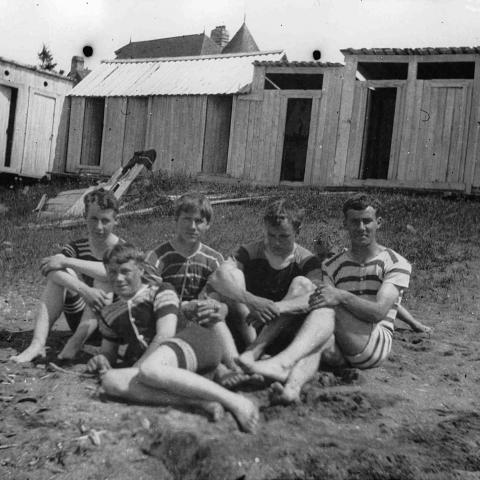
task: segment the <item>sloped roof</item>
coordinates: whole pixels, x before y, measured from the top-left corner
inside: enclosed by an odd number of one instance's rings
[[[245,23],[243,23],[239,30],[236,33],[227,45],[223,48],[222,53],[229,53],[252,52],[258,52],[259,49],[253,37],[247,27]]]
[[[480,53],[480,47],[476,46],[477,47],[438,47],[434,48],[430,47],[420,48],[369,48],[371,49],[364,48],[358,49],[350,48],[342,49],[341,52],[345,55],[349,54],[350,55],[433,55],[456,54],[476,54]]]
[[[0,57],[0,63],[3,63],[18,67],[38,73],[38,74],[50,77],[54,77],[58,79],[63,80],[67,82],[72,83],[72,79],[67,76],[54,71],[50,71],[48,70],[42,69],[38,66],[26,64],[13,60],[2,57]]]
[[[99,67],[95,69],[70,92],[69,96],[98,96],[102,97],[121,96],[187,95],[213,95],[243,93],[247,92],[252,81],[255,61],[278,61],[283,57],[284,51],[277,51],[224,55],[215,55],[154,59],[118,60],[104,61]]]
[[[282,59],[278,61],[255,61],[254,64],[255,66],[288,67],[317,67],[321,68],[340,67],[344,66],[342,63],[332,62],[303,61],[289,61],[286,59]]]
[[[156,58],[204,55],[221,53],[221,48],[204,33],[157,39],[144,41],[132,42],[115,51],[117,59],[146,58]]]

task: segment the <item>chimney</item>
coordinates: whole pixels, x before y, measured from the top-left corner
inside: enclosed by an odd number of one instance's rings
[[[218,45],[222,48],[229,42],[229,33],[224,25],[220,25],[222,26],[217,26],[211,31],[210,38]]]
[[[83,71],[84,69],[84,58],[81,56],[73,56],[71,60],[71,69],[68,75],[73,77],[74,76],[78,73]]]

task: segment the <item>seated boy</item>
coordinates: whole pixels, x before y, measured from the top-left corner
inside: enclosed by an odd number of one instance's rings
[[[240,356],[237,362],[241,365],[255,361],[271,346],[274,352],[290,341],[309,312],[308,303],[309,294],[316,288],[312,282],[321,280],[321,261],[309,251],[296,243],[296,237],[299,232],[304,213],[294,202],[286,199],[279,199],[268,204],[264,216],[264,239],[239,247],[232,258],[222,264],[209,280],[209,284],[224,297],[236,303],[237,322],[241,327],[241,331],[246,332],[245,324],[256,324],[259,331],[257,339],[254,331],[251,340],[246,334],[243,339],[247,345],[247,349]],[[232,388],[247,379],[243,374],[233,375],[223,384]]]
[[[113,233],[119,208],[118,200],[109,192],[98,188],[86,194],[84,198],[86,224],[88,236],[71,242],[64,247],[60,254],[42,259],[41,270],[48,280],[39,303],[35,318],[33,338],[28,348],[19,355],[12,356],[11,360],[19,363],[28,362],[40,356],[45,356],[45,346],[50,329],[63,312],[69,326],[74,333],[58,356],[62,360],[73,359],[88,338],[96,330],[97,324],[93,311],[103,308],[111,299],[111,294],[108,294],[108,286],[101,282],[106,280],[104,267],[101,260],[104,252],[119,242],[119,238]],[[94,287],[94,277],[98,280]]]
[[[187,316],[195,313],[200,308],[202,312],[208,309],[212,310],[211,314],[216,320],[214,327],[220,335],[225,346],[225,353],[222,363],[230,369],[238,370],[233,360],[238,354],[233,338],[225,322],[225,318],[228,310],[226,305],[218,301],[219,296],[214,292],[208,291],[207,284],[208,279],[223,261],[223,255],[201,242],[210,227],[213,215],[213,210],[209,201],[204,195],[197,193],[186,193],[175,202],[175,233],[172,239],[160,245],[148,253],[146,261],[154,266],[160,274],[163,280],[173,285],[180,299],[183,312]]]
[[[103,309],[99,317],[99,326],[103,337],[101,353],[90,360],[87,367],[91,371],[99,371],[102,376],[102,386],[108,395],[133,401],[158,405],[171,405],[200,407],[213,414],[215,420],[223,411],[222,406],[231,411],[243,431],[254,432],[258,419],[258,408],[247,398],[229,391],[201,375],[213,372],[220,362],[223,354],[221,340],[215,330],[206,321],[203,326],[191,322],[175,336],[179,306],[179,299],[173,287],[167,283],[155,284],[145,283],[143,254],[131,244],[120,244],[105,254],[104,261],[110,283],[119,299]],[[119,344],[128,344],[127,351],[130,362],[138,359],[131,368],[110,369],[115,365]],[[210,312],[199,312],[204,321]]]

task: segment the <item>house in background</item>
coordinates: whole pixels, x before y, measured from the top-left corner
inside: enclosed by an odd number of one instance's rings
[[[56,141],[65,95],[70,92],[74,84],[73,80],[65,76],[13,61],[0,58],[0,172],[40,178],[53,168]]]
[[[211,32],[210,38],[204,33],[198,34],[165,38],[145,41],[131,42],[115,51],[116,57],[118,59],[160,58],[189,56],[212,55],[224,53],[249,53],[258,52],[259,48],[245,23],[244,22],[231,40],[229,40],[229,33],[225,26],[217,26]]]

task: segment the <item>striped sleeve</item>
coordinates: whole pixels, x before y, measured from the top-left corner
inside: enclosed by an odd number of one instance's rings
[[[169,314],[174,314],[178,315],[179,311],[179,304],[180,304],[178,296],[175,290],[169,283],[164,283],[156,289],[155,296],[153,302],[153,308],[156,320],[157,319]]]
[[[78,254],[75,243],[71,242],[63,246],[60,253],[70,258],[77,258]]]
[[[402,289],[408,288],[411,274],[411,266],[407,260],[393,250],[387,249],[387,259],[390,260],[385,262],[385,270],[383,282],[391,283]]]

